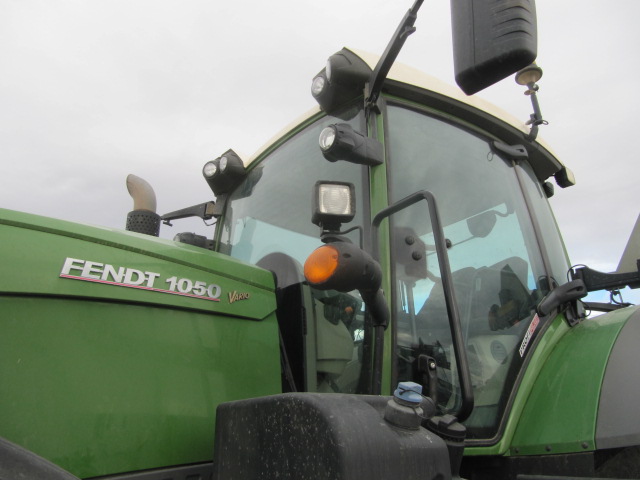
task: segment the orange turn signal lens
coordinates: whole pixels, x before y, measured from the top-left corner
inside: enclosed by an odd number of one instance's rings
[[[314,250],[304,263],[304,273],[306,280],[312,284],[320,284],[326,282],[334,273],[338,267],[339,253],[337,249],[329,245],[325,245]]]

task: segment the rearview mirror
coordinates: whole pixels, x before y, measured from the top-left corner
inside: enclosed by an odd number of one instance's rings
[[[466,94],[470,95],[492,85],[534,62],[537,55],[537,36],[536,17],[534,0],[451,0],[451,9],[455,78],[457,83]]]
[[[497,219],[495,211],[487,211],[473,217],[467,218],[467,226],[469,231],[473,237],[485,238],[491,233],[496,223]]]

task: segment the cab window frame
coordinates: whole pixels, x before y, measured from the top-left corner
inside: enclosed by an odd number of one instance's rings
[[[447,113],[413,101],[394,96],[385,95],[383,113],[387,184],[389,204],[399,199],[394,193],[393,171],[394,159],[391,147],[388,109],[396,107],[412,111],[427,116],[478,137],[488,143],[492,141],[502,141],[499,137],[486,130]],[[502,438],[514,399],[531,358],[530,354],[551,324],[552,318],[540,318],[540,324],[530,342],[527,352],[512,383],[504,406],[499,417],[494,435],[486,438],[475,438],[467,441],[468,445],[487,446],[496,444]],[[532,190],[522,185],[522,176],[531,177],[532,168],[528,165],[524,169],[519,162],[511,161],[514,169],[514,181],[517,180],[518,189],[525,207],[526,220],[534,234],[533,238],[524,240],[528,243],[532,242],[533,251],[540,260],[544,275],[548,278],[554,278],[550,268],[549,255],[541,239],[542,233],[534,215],[538,210],[532,206]],[[390,248],[390,261],[389,270],[391,274],[393,287],[390,293],[392,310],[397,313],[399,300],[395,280],[398,274],[396,270],[397,262],[395,248]],[[398,352],[397,322],[393,321],[391,331],[391,357],[392,361],[391,382],[394,386],[398,380],[398,365],[395,359]],[[567,255],[559,235],[561,250],[560,255]],[[500,122],[496,118],[495,123]],[[544,209],[550,210],[549,206]]]

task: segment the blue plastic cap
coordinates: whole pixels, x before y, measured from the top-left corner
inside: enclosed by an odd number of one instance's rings
[[[408,382],[400,382],[397,388],[394,392],[394,397],[403,401],[419,405],[422,403],[422,385],[418,384],[414,382],[406,381]]]

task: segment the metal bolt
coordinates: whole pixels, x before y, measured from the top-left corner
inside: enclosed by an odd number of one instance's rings
[[[415,242],[415,237],[411,235],[407,235],[409,236],[405,237],[405,241],[407,245],[413,245]]]
[[[417,261],[422,259],[422,254],[420,252],[416,251],[412,252],[412,258]]]

